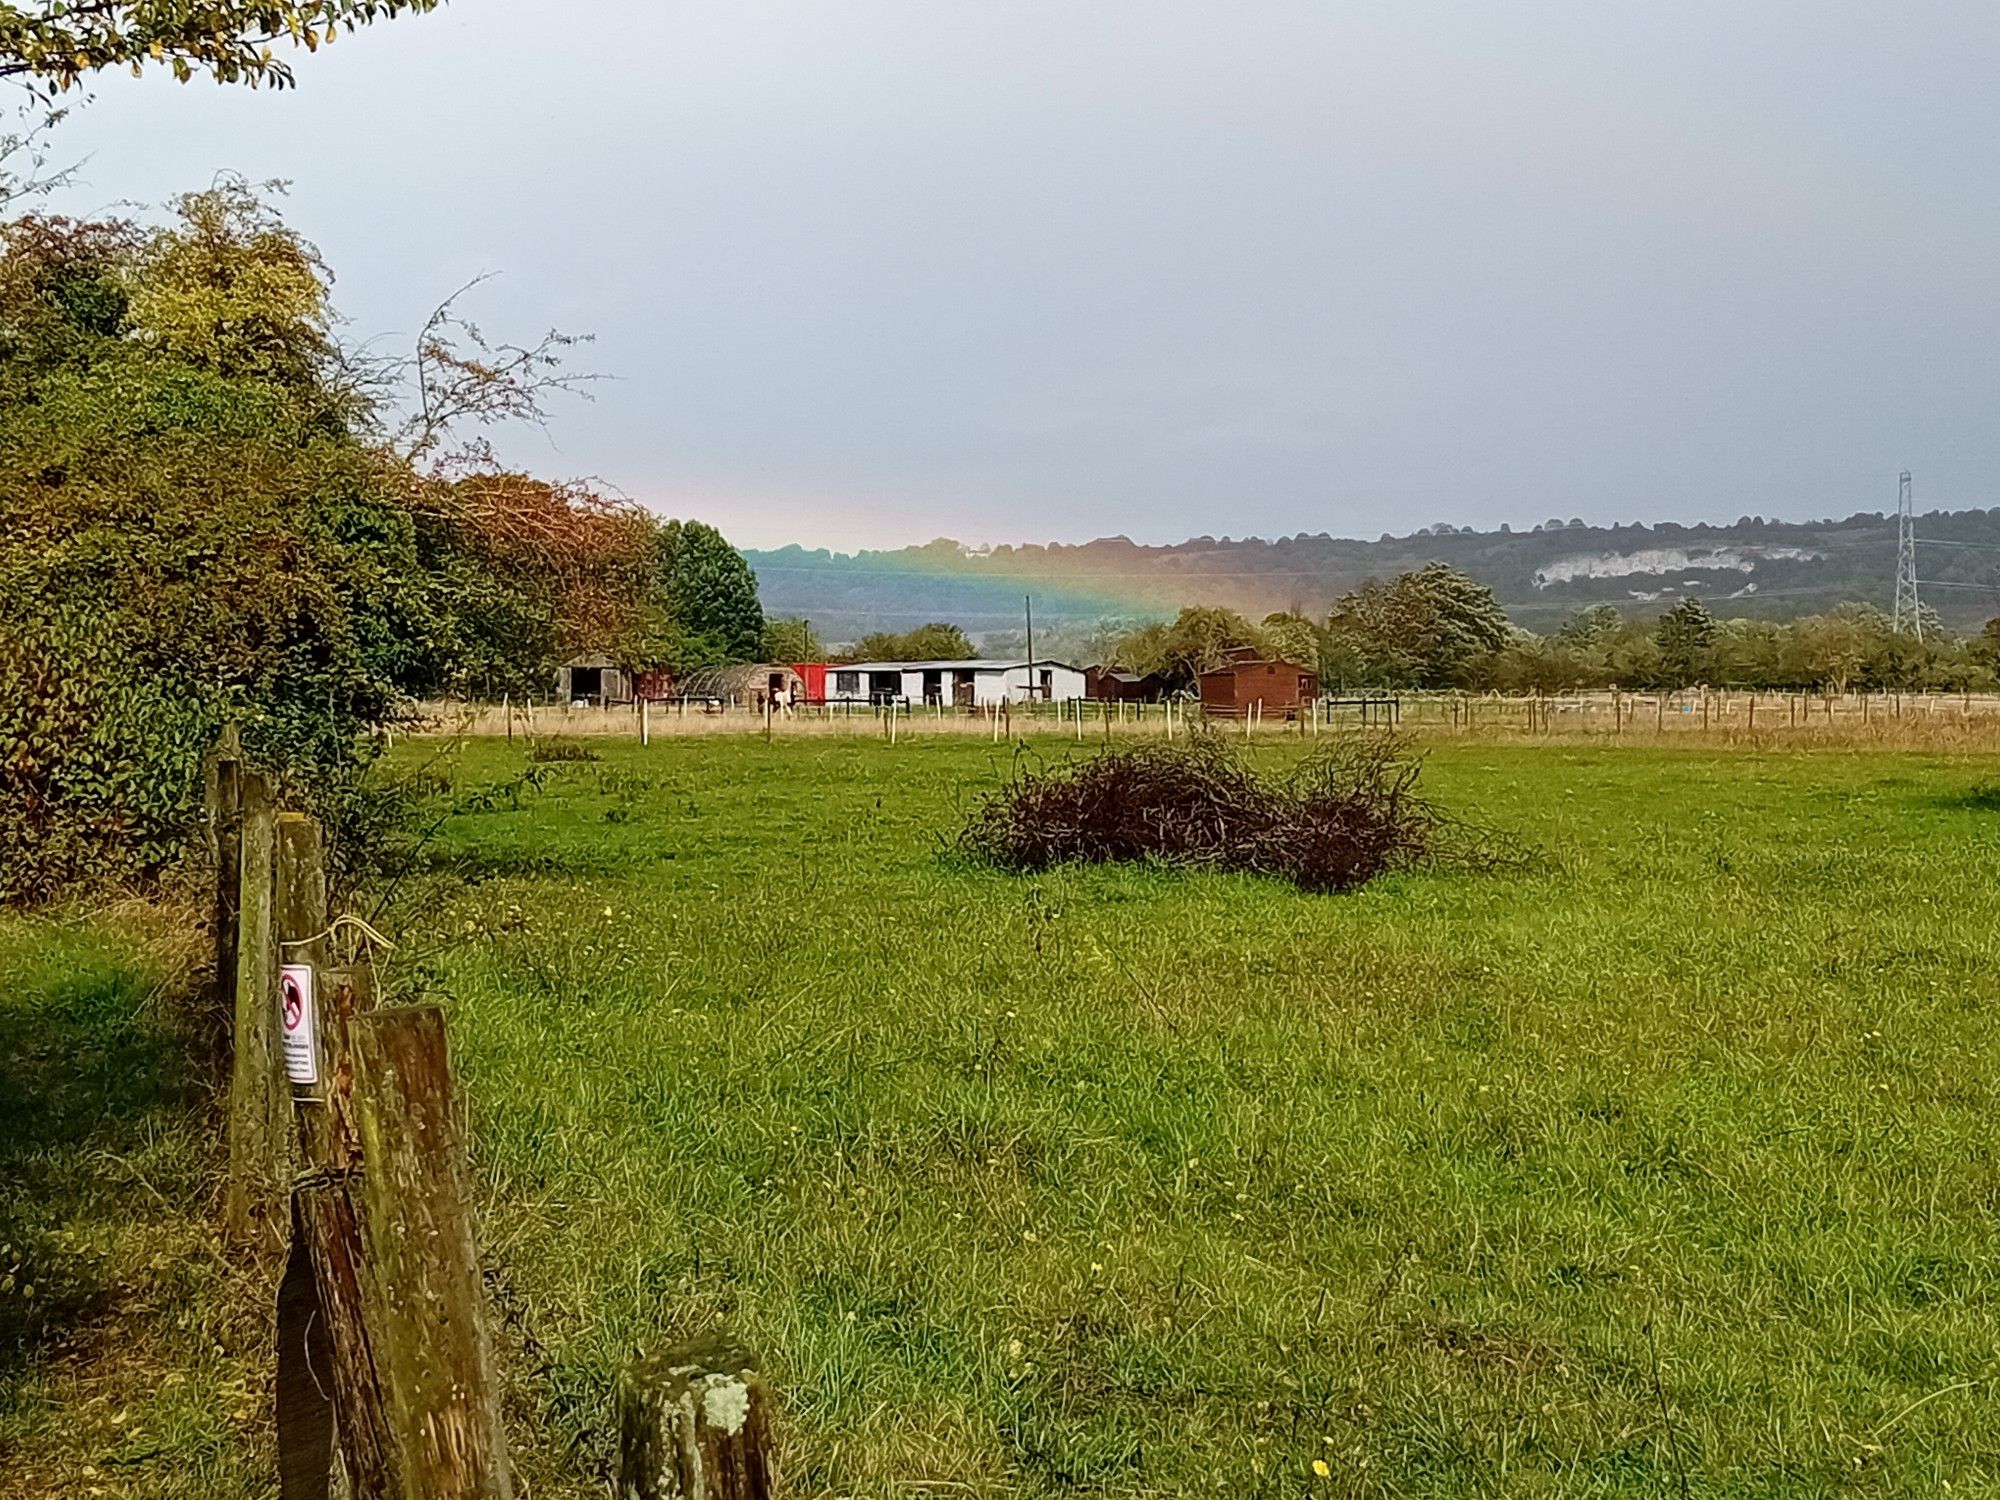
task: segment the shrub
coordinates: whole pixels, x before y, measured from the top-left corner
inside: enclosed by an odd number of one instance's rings
[[[1014,871],[1032,871],[1070,862],[1153,861],[1176,867],[1236,870],[1282,878],[1308,891],[1346,891],[1385,871],[1421,864],[1438,850],[1443,821],[1415,789],[1421,764],[1399,740],[1372,737],[1335,740],[1281,777],[1260,775],[1220,736],[1203,736],[1181,746],[1154,745],[1108,752],[1046,771],[1024,773],[974,810],[960,844],[974,858]]]

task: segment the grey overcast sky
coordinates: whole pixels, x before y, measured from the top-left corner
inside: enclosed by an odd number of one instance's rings
[[[1833,0],[1389,1],[959,0],[457,0],[440,13],[363,31],[298,64],[299,89],[277,95],[108,76],[61,142],[88,163],[66,211],[161,199],[225,169],[293,182],[287,215],[332,262],[351,334],[407,338],[442,293],[489,270],[469,309],[490,333],[594,332],[582,362],[617,378],[541,434],[508,434],[506,456],[548,475],[596,475],[664,512],[710,518],[743,545],[893,545],[945,535],[976,542],[1407,530],[1419,524],[1800,516],[1893,506],[1896,470],[1914,470],[1920,504],[2000,504],[2000,4]]]

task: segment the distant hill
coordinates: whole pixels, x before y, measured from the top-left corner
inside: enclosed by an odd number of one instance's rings
[[[1019,629],[1024,594],[1033,594],[1037,622],[1057,626],[1170,614],[1186,604],[1221,604],[1253,617],[1292,607],[1316,615],[1367,577],[1386,577],[1436,559],[1461,569],[1490,586],[1516,624],[1545,633],[1578,607],[1605,602],[1636,614],[1654,615],[1682,596],[1700,597],[1720,616],[1788,617],[1818,612],[1847,600],[1892,603],[1896,542],[1894,517],[1865,512],[1842,519],[1795,523],[1746,518],[1728,525],[1591,526],[1553,521],[1526,531],[1432,528],[1371,541],[1305,534],[1272,540],[1201,537],[1169,546],[1142,546],[1120,536],[1080,544],[969,549],[947,539],[901,550],[838,554],[792,547],[748,553],[768,613],[806,616],[825,639],[841,642],[873,629],[901,629],[930,620],[953,620],[975,634]],[[1917,520],[1919,595],[1952,629],[1970,630],[2000,612],[2000,509],[1926,513]]]

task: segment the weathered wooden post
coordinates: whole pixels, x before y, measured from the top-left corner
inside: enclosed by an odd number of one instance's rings
[[[768,1396],[754,1357],[739,1345],[720,1338],[685,1343],[652,1356],[637,1356],[622,1375],[619,1394],[620,1452],[618,1493],[622,1500],[768,1500],[774,1491],[768,1432]]]
[[[304,1173],[294,1198],[295,1262],[306,1265],[308,1289],[292,1306],[289,1361],[286,1294],[280,1293],[279,1431],[284,1500],[297,1493],[318,1500],[331,1465],[331,1438],[337,1430],[342,1463],[354,1500],[398,1500],[406,1492],[384,1416],[376,1352],[371,1344],[358,1180],[361,1151],[355,1114],[352,1033],[354,1018],[374,1006],[373,984],[367,969],[321,969],[316,999],[318,1084],[293,1088]],[[288,1398],[295,1412],[291,1424],[285,1420]]]
[[[299,1193],[292,1191],[288,1204],[289,1248],[277,1295],[275,1409],[281,1500],[323,1500],[330,1494],[334,1424],[333,1368],[328,1322],[308,1245],[309,1235]],[[318,1012],[319,965],[326,940],[327,897],[323,852],[317,825],[301,814],[285,811],[274,818],[275,870],[273,921],[278,963],[272,1002],[278,1015],[279,1053],[287,1093],[294,1107],[319,1095],[328,1076],[321,1057]],[[288,1144],[297,1136],[298,1159],[313,1165],[319,1155],[301,1111],[285,1136]],[[373,1500],[371,1490],[357,1492]]]
[[[639,737],[642,748],[650,746],[650,699],[642,695],[639,700]]]
[[[268,1255],[281,1251],[285,1239],[290,1167],[290,1105],[282,1068],[278,1000],[278,951],[274,920],[277,842],[272,792],[266,776],[246,769],[241,776],[242,821],[228,1131],[229,1161],[225,1203],[225,1231],[232,1244]]]
[[[211,853],[215,870],[213,1007],[216,1016],[227,1017],[235,1000],[242,841],[242,762],[239,727],[226,724],[206,768],[206,803]]]
[[[509,1500],[513,1488],[500,1419],[498,1383],[484,1316],[484,1296],[473,1231],[470,1187],[448,1059],[443,1012],[434,1005],[356,1012],[351,1021],[355,1114],[361,1148],[361,1286],[374,1368],[381,1383],[384,1429],[401,1486],[399,1500]]]

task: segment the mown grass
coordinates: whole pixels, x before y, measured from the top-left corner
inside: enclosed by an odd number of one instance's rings
[[[1008,772],[1004,748],[955,741],[766,743],[748,739],[597,745],[600,762],[543,765],[542,784],[449,820],[430,849],[436,870],[399,890],[402,983],[447,995],[501,1300],[532,1337],[549,1443],[602,1465],[613,1375],[631,1347],[725,1322],[766,1352],[783,1405],[788,1486],[801,1495],[1989,1494],[2000,1488],[1996,953],[2000,843],[1990,761],[1939,756],[1449,744],[1434,752],[1427,783],[1439,802],[1541,851],[1508,873],[1402,876],[1335,898],[1248,878],[1095,867],[1021,878],[964,865],[941,848],[971,799]],[[461,793],[511,782],[522,750],[476,741],[455,762]]]

